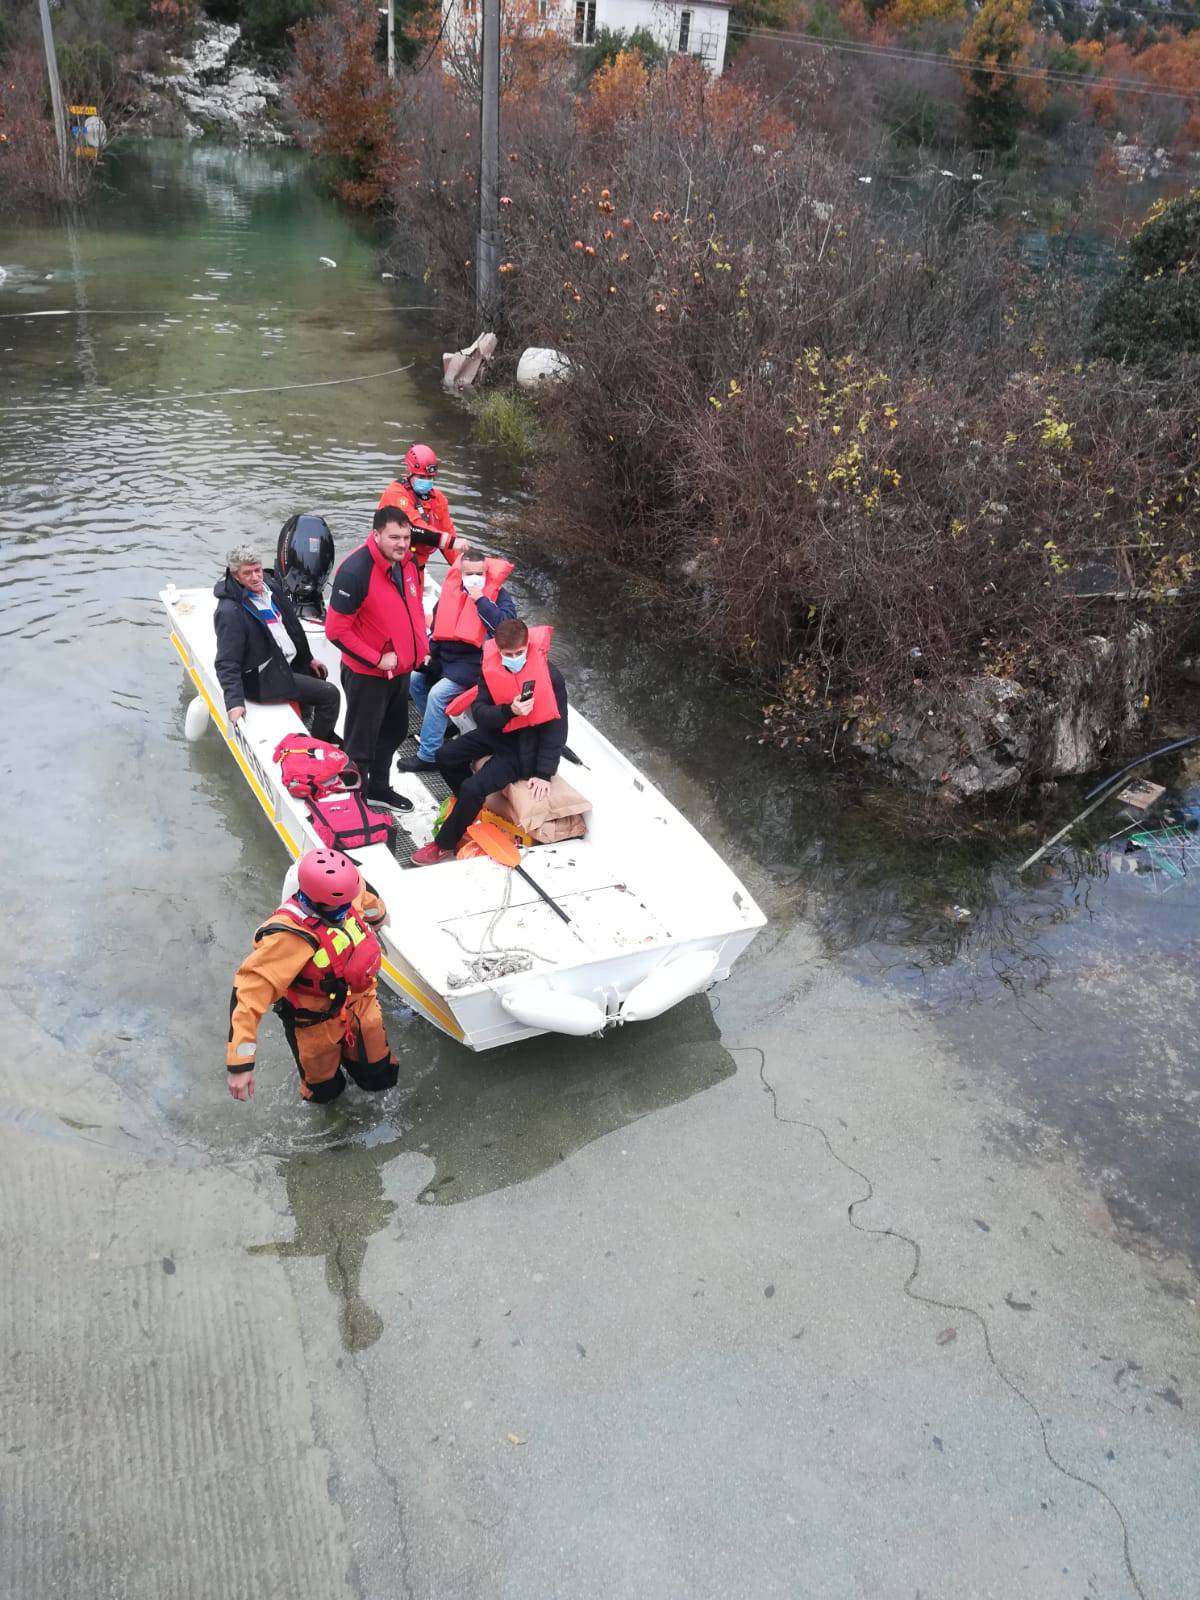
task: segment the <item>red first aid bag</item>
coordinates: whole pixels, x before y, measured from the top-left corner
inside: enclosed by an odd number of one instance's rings
[[[293,796],[307,800],[318,798],[334,790],[355,787],[359,781],[358,773],[345,752],[329,742],[304,734],[286,735],[276,747],[272,758],[281,765],[281,775],[284,786]]]
[[[309,797],[307,808],[312,827],[325,845],[344,852],[364,848],[369,845],[388,842],[393,824],[391,815],[367,807],[359,790]]]

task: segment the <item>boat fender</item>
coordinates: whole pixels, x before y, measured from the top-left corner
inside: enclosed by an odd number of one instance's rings
[[[500,997],[503,1008],[518,1021],[529,1027],[581,1037],[601,1031],[607,1021],[605,1010],[593,1000],[580,996],[554,990],[543,984],[531,985],[516,985]]]
[[[700,950],[678,955],[663,962],[631,990],[621,1009],[620,1015],[623,1022],[646,1021],[657,1017],[687,997],[704,989],[714,980],[719,958],[717,950]]]
[[[210,712],[207,704],[201,696],[195,696],[189,703],[186,710],[184,722],[185,739],[189,742],[196,742],[200,740],[208,728],[210,720]]]

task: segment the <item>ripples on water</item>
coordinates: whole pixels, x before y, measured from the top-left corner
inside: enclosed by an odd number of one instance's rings
[[[364,1236],[387,1224],[381,1169],[404,1150],[430,1163],[424,1199],[455,1199],[537,1173],[586,1141],[715,1084],[735,1070],[707,998],[601,1042],[548,1039],[474,1059],[383,998],[405,1089],[382,1105],[350,1098],[317,1126],[295,1096],[294,1069],[275,1025],[263,1028],[259,1096],[250,1110],[229,1101],[222,1069],[230,976],[252,930],[275,903],[284,864],[277,840],[215,737],[186,745],[181,720],[189,696],[154,597],[165,582],[213,583],[230,543],[252,537],[269,556],[283,520],[300,509],[326,513],[343,554],[365,533],[372,507],[415,436],[435,442],[457,520],[485,549],[496,544],[489,520],[512,503],[517,484],[473,446],[466,410],[439,390],[440,347],[421,315],[400,311],[412,290],[380,280],[368,236],[319,196],[296,155],[170,144],[129,147],[80,228],[24,228],[0,241],[0,538],[0,629],[7,688],[0,774],[8,807],[6,912],[20,939],[16,1048],[35,1070],[36,1116],[23,1104],[0,1118],[34,1137],[76,1137],[187,1161],[283,1155],[298,1252],[334,1249],[347,1215]],[[558,564],[517,541],[515,591],[530,616],[560,623],[555,648],[578,702],[731,861],[773,920],[735,976],[740,1011],[792,1029],[802,1050],[815,970],[825,963],[935,1005],[965,1070],[1011,1070],[1034,1109],[1109,1167],[1141,1163],[1149,1214],[1170,1215],[1155,1174],[1181,1171],[1188,1139],[1099,1114],[1085,1126],[1075,1108],[1120,1103],[1129,1062],[1148,1055],[1138,1008],[1175,1004],[1195,914],[1180,902],[1152,903],[1133,879],[1015,881],[1012,865],[1033,846],[965,816],[934,823],[918,798],[758,748],[756,707],[662,635],[664,625],[606,572]],[[300,383],[377,371],[414,361],[399,377],[326,389],[154,406],[145,396]],[[1072,797],[1061,790],[1031,827],[1044,835],[1068,815]],[[1195,1119],[1170,1109],[1155,1127],[1181,1130]],[[1113,984],[1133,984],[1140,998],[1125,1007]],[[95,1085],[107,1078],[118,1092],[100,1104]],[[961,925],[946,915],[958,903],[974,913]]]

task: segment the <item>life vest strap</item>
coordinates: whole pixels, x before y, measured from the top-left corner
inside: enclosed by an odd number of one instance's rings
[[[315,951],[321,949],[321,942],[318,937],[307,930],[292,923],[276,923],[270,922],[263,925],[255,932],[254,939],[255,944],[270,934],[283,933],[295,935],[303,940]]]

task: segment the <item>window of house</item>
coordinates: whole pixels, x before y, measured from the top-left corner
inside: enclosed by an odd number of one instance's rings
[[[589,44],[594,41],[596,16],[596,0],[576,0],[574,36],[575,44]]]
[[[680,17],[680,23],[678,49],[680,53],[686,53],[688,49],[692,15],[691,10],[682,10]]]

